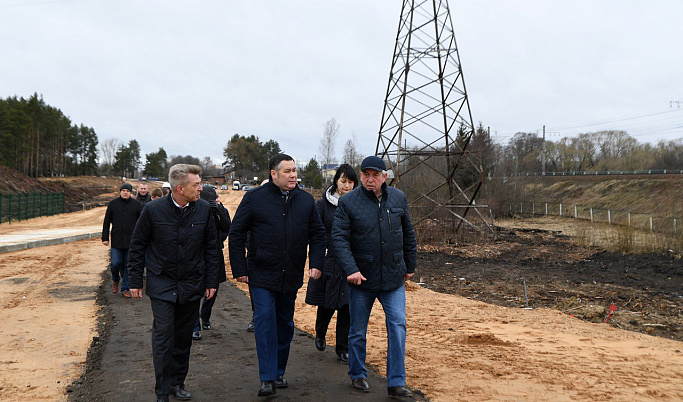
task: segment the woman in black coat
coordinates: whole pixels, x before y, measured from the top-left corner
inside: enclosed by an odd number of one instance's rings
[[[335,351],[340,362],[348,363],[349,302],[347,281],[340,265],[336,263],[330,244],[332,224],[339,197],[356,188],[358,184],[357,174],[349,164],[342,164],[336,171],[332,184],[324,193],[322,198],[317,201],[316,205],[326,232],[326,247],[327,251],[325,256],[322,276],[318,279],[309,278],[305,303],[318,306],[315,327],[316,332],[315,345],[318,350],[323,351],[326,346],[325,338],[329,324],[333,315],[337,310],[336,339]]]

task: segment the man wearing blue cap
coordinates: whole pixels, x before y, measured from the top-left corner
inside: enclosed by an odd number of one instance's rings
[[[386,185],[387,174],[384,161],[375,155],[364,158],[361,167],[361,186],[339,199],[332,230],[332,249],[345,274],[349,283],[350,328],[349,333],[349,373],[354,389],[368,393],[369,386],[366,380],[368,374],[365,366],[366,354],[366,334],[371,310],[375,300],[379,300],[385,312],[388,341],[387,364],[388,396],[408,397],[413,395],[406,387],[405,360],[406,330],[405,281],[414,275],[416,264],[416,239],[413,226],[409,215],[407,199],[402,191]]]

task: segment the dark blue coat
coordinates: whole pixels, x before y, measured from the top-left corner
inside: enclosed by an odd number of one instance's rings
[[[143,268],[147,266],[147,279],[146,292],[149,297],[174,302],[183,303],[200,299],[208,288],[217,288],[218,283],[217,276],[218,267],[217,230],[208,202],[201,199],[189,203],[183,211],[175,205],[171,195],[151,201],[146,204],[134,230],[129,250],[128,261],[131,289],[143,288]]]
[[[409,214],[407,200],[403,192],[385,184],[382,187],[383,195],[380,202],[374,193],[361,186],[340,198],[332,229],[332,246],[336,260],[341,266],[347,276],[359,271],[367,280],[358,285],[348,285],[365,290],[382,291],[394,290],[403,285],[405,273],[414,273],[416,265],[416,253],[417,247],[415,234]]]
[[[309,251],[309,267],[321,269],[325,252],[325,231],[319,216],[312,196],[298,187],[291,190],[287,196],[283,195],[279,187],[271,181],[250,191],[245,194],[234,216],[229,235],[229,255],[233,277],[249,276],[249,285],[285,293],[295,292],[302,286],[307,247]],[[249,250],[245,257],[245,247],[248,232],[249,234]]]

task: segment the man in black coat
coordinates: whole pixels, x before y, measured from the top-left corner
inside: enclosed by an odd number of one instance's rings
[[[200,198],[208,202],[210,206],[212,215],[217,229],[217,247],[219,267],[217,274],[217,279],[219,285],[227,280],[223,250],[224,246],[224,242],[227,238],[230,229],[231,223],[229,212],[222,204],[213,186],[209,185],[203,185],[200,195]],[[201,340],[201,329],[210,330],[212,327],[210,320],[212,309],[218,294],[218,286],[216,292],[213,298],[203,300],[201,306],[199,317],[197,318],[192,336],[193,340]]]
[[[104,219],[101,240],[106,247],[111,244],[110,257],[110,267],[112,279],[112,292],[117,293],[119,289],[119,283],[122,279],[121,290],[124,298],[130,298],[129,278],[127,266],[129,247],[133,231],[136,223],[141,213],[142,205],[137,201],[131,198],[132,187],[129,183],[125,183],[120,186],[120,196],[109,202],[107,208]],[[110,240],[110,225],[111,227],[111,243]]]
[[[152,351],[155,372],[157,401],[168,401],[168,395],[173,394],[178,400],[189,400],[192,396],[185,388],[185,381],[188,371],[193,328],[199,312],[201,297],[212,298],[218,285],[217,274],[218,266],[217,235],[215,223],[208,202],[199,199],[201,188],[201,168],[195,165],[179,164],[170,168],[169,177],[172,189],[171,195],[154,200],[145,205],[134,231],[130,247],[129,262],[132,295],[136,298],[142,298],[143,268],[147,268],[146,294],[150,297],[153,315]]]
[[[249,284],[251,296],[254,304],[254,327],[261,385],[258,396],[267,396],[275,394],[275,388],[285,388],[288,384],[284,378],[294,327],[293,319],[297,290],[302,287],[307,248],[309,252],[309,275],[315,278],[320,277],[325,251],[325,230],[322,224],[312,196],[298,187],[296,167],[293,158],[284,154],[278,154],[269,161],[271,182],[246,192],[235,214],[229,236],[229,254],[233,275],[238,281]],[[250,233],[248,253],[245,258],[246,233]]]
[[[136,200],[140,202],[143,206],[148,202],[151,201],[151,195],[149,192],[148,186],[146,182],[141,182],[138,184],[137,191]]]

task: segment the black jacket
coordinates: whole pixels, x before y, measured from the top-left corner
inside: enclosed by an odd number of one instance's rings
[[[148,202],[151,201],[151,194],[148,192],[147,194],[143,196],[139,194],[137,194],[136,199],[138,201],[143,205],[144,205]]]
[[[312,196],[296,186],[288,195],[283,195],[279,187],[271,181],[250,191],[245,194],[235,214],[229,234],[229,254],[233,277],[249,276],[249,285],[286,293],[294,292],[302,286],[307,247],[309,249],[309,268],[322,268],[325,251],[325,233]],[[245,245],[247,233],[250,233],[248,253],[245,258]]]
[[[174,302],[183,303],[200,299],[207,288],[216,288],[218,284],[217,275],[218,268],[217,231],[209,204],[203,200],[191,202],[182,210],[175,205],[170,195],[152,201],[146,204],[134,230],[128,257],[128,263],[131,289],[141,289],[143,284],[143,267],[147,267],[147,279],[146,292],[149,297]]]
[[[326,253],[321,277],[317,279],[309,278],[305,302],[312,305],[319,305],[329,309],[339,309],[349,304],[348,285],[345,274],[340,265],[335,260],[333,251],[331,247],[331,232],[338,201],[330,192],[331,186],[323,193],[323,197],[315,203],[326,231]]]
[[[137,221],[141,214],[142,206],[139,202],[131,198],[125,199],[118,197],[109,202],[106,210],[101,237],[103,242],[110,241],[111,248],[125,249],[129,248],[131,237]],[[110,226],[112,226],[111,233],[111,242],[110,239]]]
[[[361,186],[340,198],[332,229],[332,246],[336,260],[341,266],[347,276],[359,271],[367,280],[358,285],[350,285],[364,290],[383,291],[395,290],[403,285],[405,273],[414,273],[416,265],[416,239],[412,223],[409,216],[407,200],[404,194],[400,190],[382,185],[383,196],[380,202],[374,193]]]
[[[223,250],[224,246],[224,241],[227,237],[231,226],[231,222],[228,210],[222,204],[211,206],[211,211],[217,230],[217,244],[219,263],[219,268],[217,274],[218,283],[224,282],[227,280]]]

